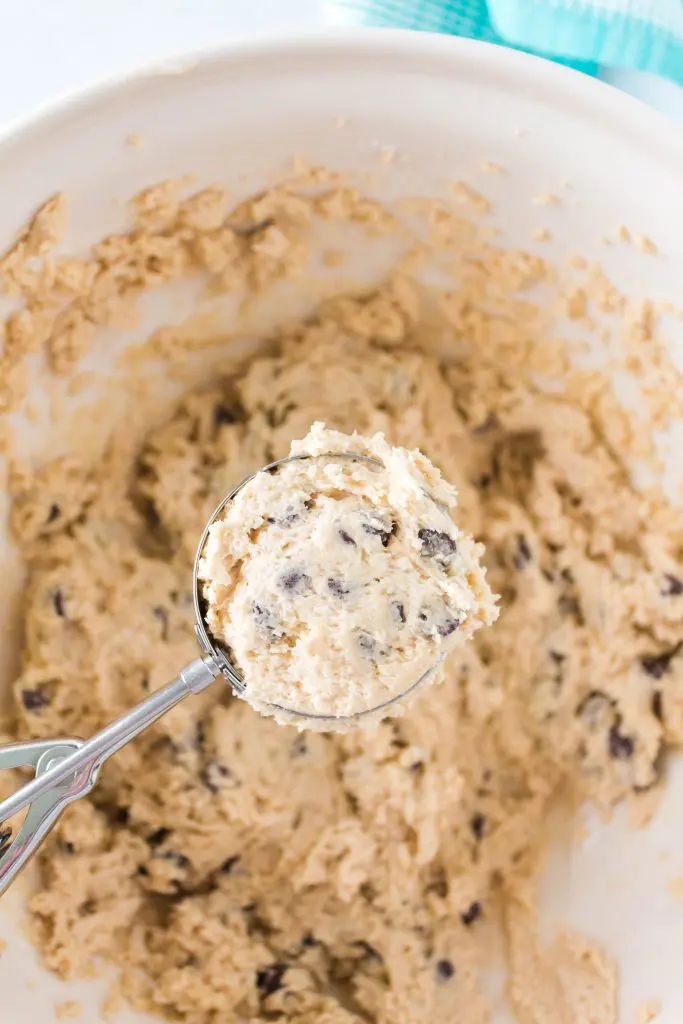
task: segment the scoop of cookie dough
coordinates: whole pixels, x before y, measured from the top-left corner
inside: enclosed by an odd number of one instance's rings
[[[448,654],[497,617],[497,607],[480,562],[483,548],[457,527],[451,515],[457,504],[457,492],[421,452],[391,447],[380,433],[371,438],[333,432],[317,422],[304,440],[292,443],[291,454],[312,456],[282,465],[277,472],[261,472],[230,501],[223,517],[211,526],[200,565],[210,630],[230,651],[245,680],[245,697],[257,710],[288,721],[282,710],[343,719],[379,708],[377,718],[401,706],[382,707],[405,694]],[[329,458],[329,454],[352,452],[372,457],[373,463]]]

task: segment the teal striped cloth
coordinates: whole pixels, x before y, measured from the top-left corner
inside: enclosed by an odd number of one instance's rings
[[[377,26],[412,29],[457,35],[509,46],[552,59],[596,76],[600,65],[649,71],[683,84],[683,0],[333,0],[332,7],[341,20]]]

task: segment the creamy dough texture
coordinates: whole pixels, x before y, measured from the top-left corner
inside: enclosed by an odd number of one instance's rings
[[[493,622],[498,612],[479,560],[484,550],[454,524],[457,492],[421,453],[390,446],[380,433],[371,438],[335,432],[316,422],[304,440],[293,442],[289,453],[297,458],[274,471],[262,471],[241,489],[209,531],[200,567],[210,631],[229,649],[245,679],[245,699],[259,710],[299,725],[346,728],[378,716],[368,714],[438,678],[445,655],[471,638],[477,629]],[[345,453],[358,453],[362,459],[349,459]],[[391,704],[392,714],[405,704]]]
[[[572,366],[525,291],[543,279],[545,314],[554,273],[536,254],[498,250],[466,223],[459,207],[429,202],[420,239],[444,255],[455,282],[451,292],[423,291],[399,268],[379,287],[324,303],[316,313],[275,333],[267,353],[182,399],[167,422],[152,424],[141,450],[132,452],[124,422],[101,459],[72,456],[50,466],[14,469],[12,522],[30,573],[21,612],[25,641],[8,735],[24,738],[92,733],[169,679],[198,652],[193,632],[192,561],[198,538],[217,502],[248,474],[277,458],[316,421],[422,451],[459,491],[458,525],[485,545],[489,581],[501,598],[501,618],[447,658],[443,685],[425,688],[402,718],[342,734],[297,733],[258,715],[219,683],[175,709],[106,765],[92,794],[69,808],[37,859],[41,885],[29,904],[35,940],[48,967],[63,976],[81,975],[102,958],[120,967],[119,994],[135,1006],[186,1024],[485,1024],[495,1012],[482,983],[496,948],[506,955],[509,1003],[522,1024],[617,1024],[616,968],[589,938],[566,933],[546,947],[535,929],[533,881],[546,849],[545,823],[561,795],[587,797],[606,811],[625,796],[642,816],[657,796],[670,748],[683,742],[683,521],[656,485],[638,492],[629,479],[629,461],[650,454],[651,423],[680,415],[676,394],[680,381],[667,361],[652,302],[634,311],[612,283],[589,268],[578,271],[558,298],[579,329],[595,307],[619,336],[620,370],[646,384],[647,419],[635,430],[614,399],[607,376]],[[204,268],[215,286],[266,282],[301,264],[297,228],[318,214],[378,229],[394,221],[384,210],[317,173],[313,198],[289,184],[233,209],[215,188],[181,201],[167,187],[142,194],[135,231],[103,241],[86,260],[36,259],[55,236],[46,206],[0,266],[28,302],[24,314],[8,325],[3,398],[16,400],[23,339],[45,346],[56,373],[73,369],[95,323],[110,323],[112,297]],[[182,340],[172,328],[155,337],[156,350],[182,359]],[[544,373],[562,387],[542,387]]]

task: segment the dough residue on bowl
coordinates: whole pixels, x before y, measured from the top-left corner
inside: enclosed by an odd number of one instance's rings
[[[472,637],[477,629],[494,621],[498,610],[479,561],[484,550],[453,522],[458,494],[422,453],[390,446],[380,433],[370,438],[333,431],[316,422],[304,440],[293,442],[289,453],[296,458],[274,470],[261,471],[243,487],[211,525],[198,569],[207,603],[206,619],[212,633],[229,651],[244,679],[244,698],[259,711],[299,726],[345,729],[366,721],[404,710],[405,701],[437,676],[445,656]]]
[[[584,1020],[587,1005],[596,1024],[616,1022],[616,970],[591,941],[568,935],[544,950],[534,921],[533,880],[547,848],[545,822],[561,794],[589,798],[606,811],[627,796],[644,815],[663,781],[667,750],[683,741],[683,526],[657,481],[640,491],[631,483],[630,461],[652,456],[651,424],[680,414],[680,377],[669,364],[652,303],[637,310],[597,268],[576,257],[564,277],[536,255],[496,248],[470,224],[454,201],[410,201],[411,216],[424,219],[398,267],[378,286],[324,302],[316,312],[271,334],[269,349],[238,370],[206,364],[206,387],[189,392],[133,452],[123,423],[99,459],[72,456],[53,465],[12,468],[13,526],[30,573],[21,611],[25,641],[9,733],[20,738],[90,734],[169,679],[197,653],[193,632],[192,557],[202,529],[219,500],[245,476],[284,454],[315,420],[422,451],[459,490],[458,524],[485,545],[489,581],[501,598],[501,619],[447,659],[443,684],[426,688],[403,718],[386,720],[373,733],[299,734],[261,717],[219,684],[175,709],[106,766],[92,795],[69,808],[37,858],[42,885],[29,904],[34,936],[47,967],[63,976],[82,974],[102,957],[120,967],[119,989],[133,1006],[191,1024],[279,1020],[294,1024],[483,1024],[492,1009],[481,985],[502,932],[510,976],[507,994],[520,1021]],[[44,351],[55,374],[73,374],[94,330],[142,289],[203,270],[214,288],[259,290],[301,268],[306,226],[322,215],[373,233],[391,230],[399,216],[317,170],[304,188],[289,182],[232,210],[217,188],[183,200],[169,188],[149,189],[137,203],[134,229],[104,241],[79,261],[44,253],[53,233],[43,214],[0,264],[7,283],[27,304],[7,328],[5,399],[20,406],[24,350]],[[548,294],[555,288],[559,316],[582,290],[580,327],[597,311],[621,337],[619,369],[644,385],[641,427],[622,410],[611,389],[614,361],[602,372],[573,363],[571,343],[552,329]],[[423,289],[411,276],[429,252],[454,279],[451,290]],[[183,339],[171,329],[154,335],[153,348],[182,371]],[[533,288],[544,283],[544,306],[534,303]]]

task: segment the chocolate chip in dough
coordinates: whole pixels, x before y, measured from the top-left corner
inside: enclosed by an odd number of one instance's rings
[[[405,605],[399,601],[395,600],[391,602],[391,608],[392,616],[398,624],[405,624],[406,620],[406,616]]]
[[[153,608],[153,615],[159,621],[162,641],[168,641],[169,624],[168,613],[163,607],[159,606]]]
[[[283,512],[275,516],[268,516],[267,520],[269,524],[278,526],[282,528],[289,528],[302,518],[302,510],[303,506],[299,509],[292,505],[288,505]]]
[[[613,759],[620,760],[627,760],[633,755],[635,748],[635,743],[634,738],[621,732],[620,727],[621,723],[621,719],[618,715],[617,719],[610,728],[608,736],[608,747],[610,755]]]
[[[615,704],[614,700],[601,691],[593,690],[578,704],[575,712],[590,732],[594,732],[613,718],[613,711]]]
[[[41,686],[33,689],[25,689],[21,691],[21,699],[25,709],[28,711],[38,711],[42,708],[50,705],[51,701],[48,693]]]
[[[683,592],[683,582],[679,578],[669,574],[664,574],[661,590],[661,594],[664,596],[680,596]]]
[[[679,643],[674,648],[656,655],[645,655],[640,658],[640,663],[643,670],[649,675],[656,679],[661,679],[669,669],[670,663],[675,656],[679,653],[683,644]]]
[[[274,963],[256,972],[255,984],[258,989],[266,998],[282,988],[282,981],[288,966],[282,963]]]
[[[374,636],[362,630],[358,635],[358,644],[363,653],[369,658],[373,659],[379,656],[384,656],[388,653],[386,649]]]
[[[66,612],[63,592],[58,588],[52,591],[51,600],[52,598],[52,605],[56,615],[61,618],[66,618]]]
[[[350,586],[341,579],[330,577],[327,581],[328,588],[335,597],[342,599],[350,593]]]
[[[293,758],[302,757],[308,753],[308,747],[305,736],[299,733],[292,742],[290,753]]]
[[[356,542],[352,536],[348,532],[342,528],[338,529],[338,534],[342,542],[348,545],[356,547]]]
[[[435,971],[436,977],[438,981],[446,981],[451,979],[455,973],[455,968],[452,962],[447,959],[440,959],[436,964]]]
[[[232,774],[229,768],[217,760],[211,760],[204,768],[201,775],[202,781],[208,790],[215,795],[223,788],[225,788],[228,783],[232,778]]]
[[[165,827],[160,827],[148,835],[146,841],[153,848],[157,848],[162,845],[171,834],[171,830]]]
[[[388,525],[376,515],[371,515],[362,523],[362,528],[365,533],[372,536],[378,536],[384,549],[388,547],[391,537],[395,535],[398,530],[398,526],[397,522],[393,521]]]
[[[245,417],[244,410],[237,401],[231,401],[227,399],[221,399],[213,406],[213,421],[214,427],[217,431],[222,425],[229,425],[244,421]]]
[[[485,815],[477,811],[470,819],[470,828],[474,837],[477,841],[481,841],[485,835],[487,822]]]
[[[307,574],[300,569],[295,568],[287,571],[279,577],[278,583],[279,587],[287,593],[295,596],[299,596],[305,593],[310,587],[311,579]]]
[[[659,721],[663,721],[663,698],[661,690],[656,690],[652,693],[651,702],[651,707],[652,713]]]
[[[253,602],[251,606],[251,611],[259,630],[269,639],[275,639],[279,632],[276,618],[272,612],[257,602]]]
[[[532,561],[532,552],[524,535],[518,534],[516,540],[516,544],[513,556],[513,562],[514,568],[518,571],[522,571]]]
[[[191,863],[187,856],[174,850],[168,850],[154,855],[159,859],[171,862],[182,870],[190,869]]]
[[[426,558],[448,559],[456,552],[456,543],[454,539],[444,532],[429,528],[424,527],[418,530],[418,538],[421,542],[420,554]]]
[[[369,943],[365,940],[356,940],[353,944],[362,954],[363,958],[369,960],[377,962],[383,962],[383,958],[379,952]]]
[[[470,904],[470,906],[461,915],[461,920],[464,925],[468,927],[481,916],[482,912],[481,902],[475,901]]]
[[[0,857],[4,853],[9,845],[12,836],[12,832],[11,828],[7,827],[2,827],[0,830]]]

